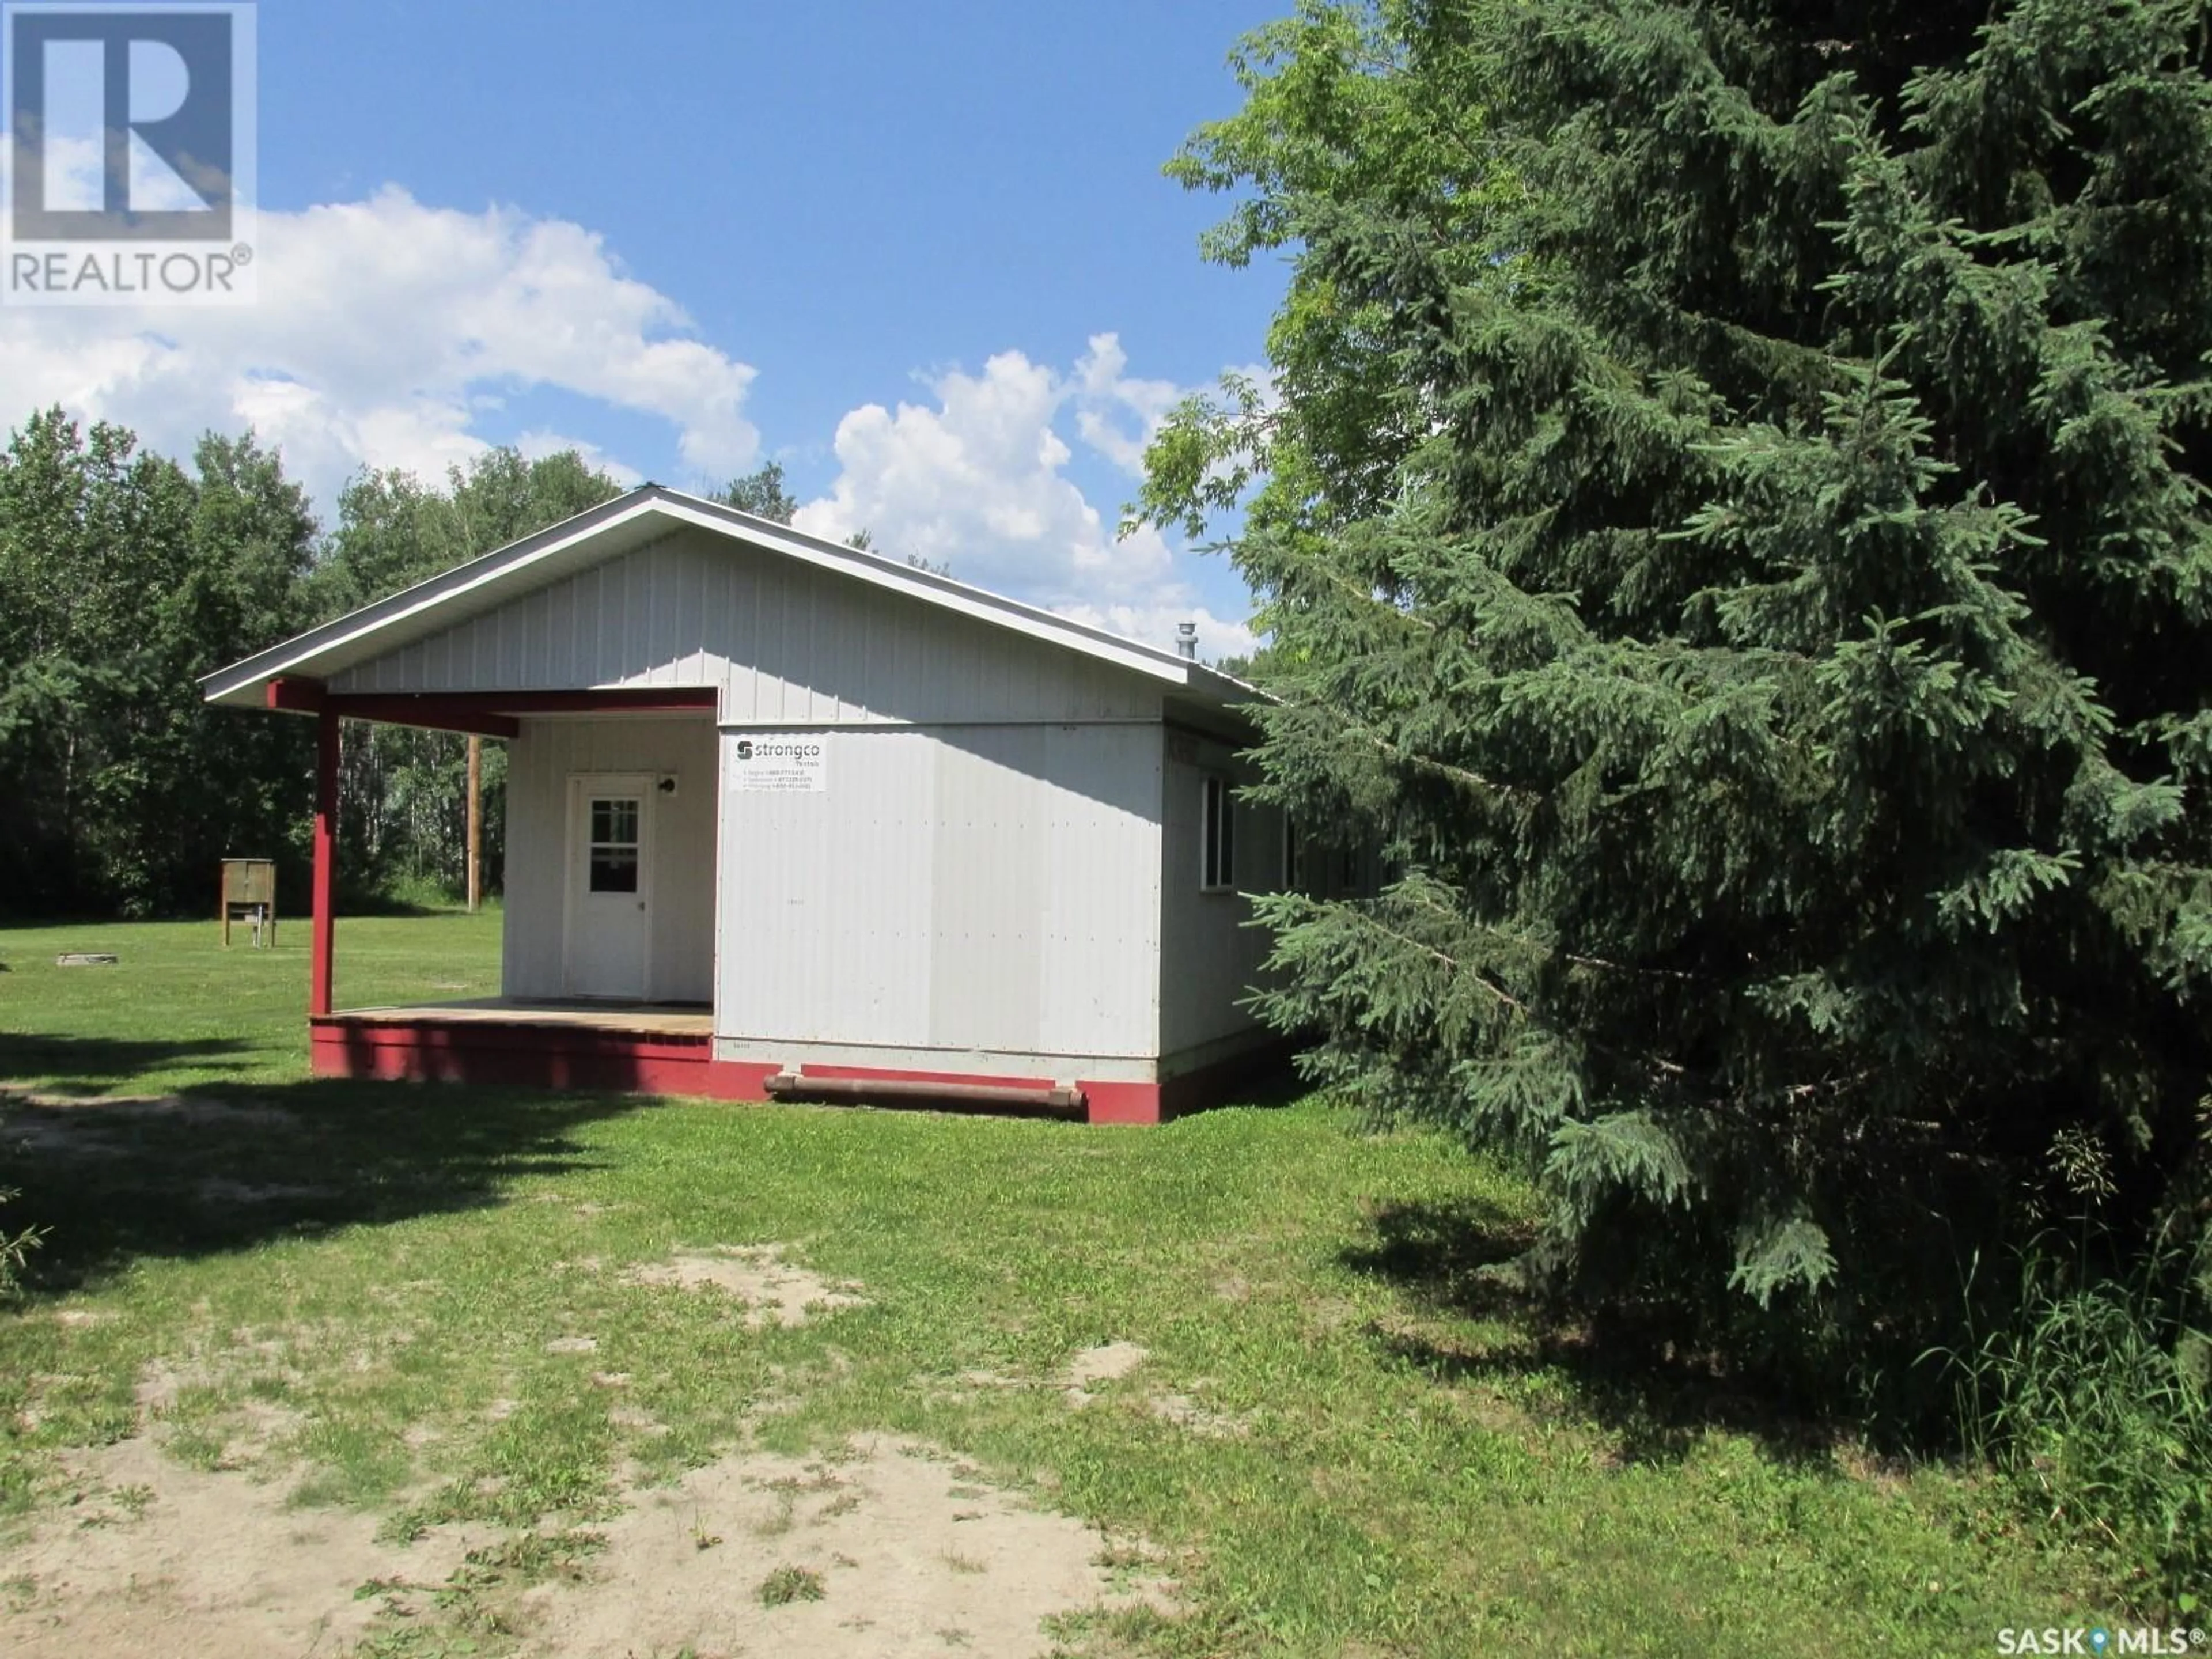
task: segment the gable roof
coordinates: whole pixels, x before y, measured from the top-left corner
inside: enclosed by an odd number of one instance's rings
[[[268,683],[287,675],[322,680],[489,611],[570,574],[640,548],[683,527],[703,530],[1111,664],[1211,702],[1231,703],[1259,700],[1263,695],[1236,679],[1169,651],[1117,635],[877,553],[834,543],[715,502],[655,484],[646,484],[540,532],[472,560],[202,678],[209,702],[240,707],[264,707]]]

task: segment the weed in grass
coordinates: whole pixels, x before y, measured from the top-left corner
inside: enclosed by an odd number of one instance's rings
[[[2167,1606],[2212,1578],[2212,1387],[2203,1358],[2212,1337],[2192,1325],[2193,1304],[2212,1285],[2212,1232],[2192,1252],[2171,1243],[2124,1280],[2097,1277],[2086,1270],[2087,1249],[2073,1262],[2045,1249],[2030,1252],[2021,1265],[2021,1310],[2014,1326],[1991,1334],[1971,1353],[1943,1355],[1954,1376],[1959,1415],[1979,1451],[2006,1469],[2027,1510],[2090,1540],[2123,1578],[2151,1587]]]
[[[107,1494],[108,1498],[133,1520],[139,1518],[155,1500],[156,1495],[153,1486],[143,1484],[133,1484],[112,1489]]]
[[[163,1450],[179,1462],[204,1472],[213,1472],[222,1468],[228,1443],[226,1436],[210,1425],[197,1424],[173,1428],[162,1441]]]
[[[764,1607],[775,1607],[802,1601],[821,1601],[828,1594],[823,1575],[811,1570],[787,1565],[777,1567],[758,1586],[756,1595]]]
[[[947,1647],[965,1648],[972,1644],[972,1633],[957,1626],[945,1626],[939,1629],[935,1633]]]
[[[763,1540],[770,1540],[786,1535],[793,1530],[795,1522],[793,1506],[787,1499],[775,1514],[753,1523],[750,1530],[753,1536]]]
[[[585,1576],[585,1561],[606,1549],[605,1534],[589,1529],[570,1529],[558,1533],[522,1532],[496,1544],[470,1551],[465,1559],[465,1569],[472,1569],[485,1583],[510,1580],[524,1587],[556,1580],[574,1582]]]
[[[696,1512],[690,1533],[695,1549],[702,1553],[715,1547],[724,1541],[720,1535],[708,1531],[702,1516]]]
[[[985,1563],[948,1548],[940,1553],[940,1559],[946,1566],[956,1574],[979,1576],[988,1571]]]

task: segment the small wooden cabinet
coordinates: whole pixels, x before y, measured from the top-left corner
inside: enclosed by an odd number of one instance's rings
[[[252,925],[255,946],[276,945],[276,863],[267,860],[233,859],[222,862],[220,915],[223,946],[228,948],[234,920],[245,920]]]

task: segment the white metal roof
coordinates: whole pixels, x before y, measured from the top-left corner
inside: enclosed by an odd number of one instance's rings
[[[487,611],[567,574],[649,544],[678,528],[695,526],[1123,667],[1213,703],[1247,702],[1264,696],[1242,682],[1166,650],[1098,629],[883,555],[813,537],[784,525],[659,485],[647,484],[574,517],[301,635],[202,679],[207,701],[236,707],[263,707],[266,684],[284,675],[322,680]]]

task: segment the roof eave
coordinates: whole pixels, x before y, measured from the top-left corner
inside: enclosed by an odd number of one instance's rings
[[[846,546],[709,501],[656,485],[646,485],[541,532],[450,569],[201,678],[206,702],[232,707],[261,707],[266,684],[286,673],[319,678],[352,665],[350,659],[319,667],[319,661],[434,607],[445,605],[629,523],[650,516],[743,538],[801,561],[1108,662],[1178,689],[1214,690],[1215,684],[1247,697],[1263,696],[1242,683],[1176,655],[873,552]]]

